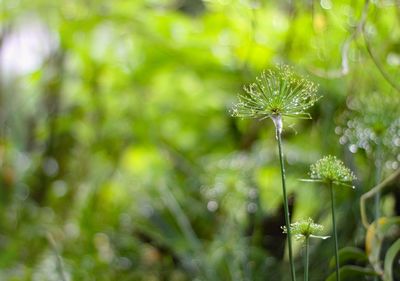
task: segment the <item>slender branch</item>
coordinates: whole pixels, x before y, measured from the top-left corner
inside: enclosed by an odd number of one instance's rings
[[[366,212],[365,204],[366,200],[372,197],[377,193],[379,193],[382,189],[395,180],[395,179],[400,178],[400,168],[393,173],[379,184],[374,187],[369,191],[368,192],[363,194],[360,199],[360,207],[361,219],[363,224],[366,229],[370,226]]]

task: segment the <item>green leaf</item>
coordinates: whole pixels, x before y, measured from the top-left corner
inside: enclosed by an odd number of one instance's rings
[[[381,255],[382,242],[384,241],[383,237],[385,237],[395,228],[397,228],[400,223],[400,217],[396,217],[388,218],[382,217],[370,225],[367,231],[365,242],[366,250],[370,263],[374,267],[376,271],[380,272],[382,271],[380,253]],[[378,228],[376,227],[378,224]]]
[[[385,236],[389,234],[389,233],[393,228],[394,227],[398,227],[398,226],[400,223],[400,217],[398,216],[396,217],[390,217],[386,218],[384,217],[380,218],[379,227],[379,234],[383,236]]]
[[[324,180],[314,179],[299,179],[300,181],[305,182],[314,182],[321,183],[325,183],[325,182]]]
[[[391,245],[385,256],[384,265],[384,280],[387,281],[393,281],[393,269],[396,256],[400,253],[400,239],[399,239]],[[398,269],[398,264],[397,267]]]
[[[348,265],[341,268],[340,269],[340,276],[341,281],[349,281],[362,280],[361,278],[365,277],[366,276],[373,276],[378,274],[373,270],[369,268],[365,268],[357,266],[349,265]],[[325,280],[328,281],[335,281],[336,279],[336,272],[334,272]]]
[[[339,250],[339,254],[340,266],[342,266],[351,261],[365,264],[368,260],[367,256],[363,251],[358,248],[352,247],[346,247]],[[336,258],[332,257],[329,263],[330,268],[334,268],[335,266],[335,259]]]
[[[310,235],[310,238],[313,238],[325,240],[331,237],[329,236],[324,236],[314,235]]]
[[[349,187],[353,189],[355,189],[355,186],[341,181],[334,181],[332,182],[336,185],[342,186]]]

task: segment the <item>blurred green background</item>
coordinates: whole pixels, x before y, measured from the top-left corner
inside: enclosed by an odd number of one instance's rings
[[[0,280],[150,280],[289,280],[289,267],[285,253],[285,237],[279,227],[284,224],[279,166],[274,129],[271,120],[244,120],[232,118],[228,112],[245,84],[251,83],[262,70],[282,63],[292,65],[297,72],[320,85],[319,93],[324,97],[311,110],[312,120],[284,120],[284,147],[287,164],[286,168],[293,220],[310,217],[325,226],[325,234],[330,235],[331,228],[329,192],[317,184],[305,183],[297,180],[308,176],[309,165],[328,153],[338,155],[358,176],[355,190],[340,188],[337,193],[339,245],[365,248],[365,234],[359,215],[359,197],[399,167],[400,152],[400,53],[399,2],[392,0],[361,1],[305,0],[300,1],[222,0],[127,0],[103,1],[0,0]],[[310,280],[324,280],[333,270],[328,261],[333,257],[333,239],[311,242]],[[399,181],[382,194],[381,216],[398,216],[400,212]],[[300,279],[302,270],[301,243],[295,243],[296,267]],[[367,204],[372,221],[372,203]]]

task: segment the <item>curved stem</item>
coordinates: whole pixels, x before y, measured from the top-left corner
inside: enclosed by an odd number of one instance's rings
[[[394,181],[398,179],[400,179],[400,168],[399,168],[388,177],[379,184],[374,187],[369,191],[368,192],[363,194],[360,199],[360,207],[361,219],[364,226],[367,230],[370,225],[368,221],[366,209],[366,200],[372,197],[378,192],[379,192],[388,185]]]
[[[339,262],[337,234],[336,224],[335,213],[335,207],[334,209],[335,204],[334,191],[332,182],[330,182],[329,185],[329,187],[331,191],[331,199],[332,217],[333,229],[334,235],[335,251],[336,271],[336,280],[339,281],[340,279]]]
[[[308,277],[309,263],[309,237],[306,237],[305,242],[305,254],[304,271],[304,281],[308,281]]]
[[[366,48],[368,53],[378,70],[382,76],[388,83],[391,87],[399,92],[400,92],[400,85],[397,84],[396,80],[395,80],[390,76],[384,68],[382,64],[373,52],[371,47],[371,43],[369,42],[366,33],[365,35],[365,30],[363,30],[363,35]]]
[[[282,182],[283,198],[284,203],[285,221],[287,232],[287,237],[289,254],[289,258],[291,271],[291,275],[292,281],[296,281],[292,249],[291,233],[290,224],[290,219],[286,189],[285,169],[284,166],[282,146],[281,131],[282,133],[282,123],[281,116],[276,116],[275,119],[273,118],[276,128],[276,135],[278,144],[280,164]]]

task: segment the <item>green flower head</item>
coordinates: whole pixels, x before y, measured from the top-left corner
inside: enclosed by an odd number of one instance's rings
[[[329,155],[319,160],[314,164],[311,165],[310,170],[310,176],[312,180],[317,181],[327,182],[331,182],[342,185],[346,185],[356,179],[355,175],[353,173],[350,169],[346,167],[342,161],[338,159],[334,156]]]
[[[330,237],[328,236],[319,236],[323,229],[323,226],[314,222],[310,217],[306,220],[304,219],[297,222],[292,223],[290,226],[291,232],[294,236],[296,240],[304,240],[311,237],[312,238],[326,239]],[[287,233],[287,230],[285,226],[282,227],[283,233]]]
[[[311,119],[311,115],[305,111],[310,107],[321,97],[317,95],[317,85],[307,79],[299,77],[293,72],[291,67],[284,65],[262,72],[261,76],[256,78],[256,82],[244,87],[245,93],[239,94],[238,98],[239,102],[232,107],[231,114],[235,117],[245,117],[262,119],[279,116],[293,117]]]

